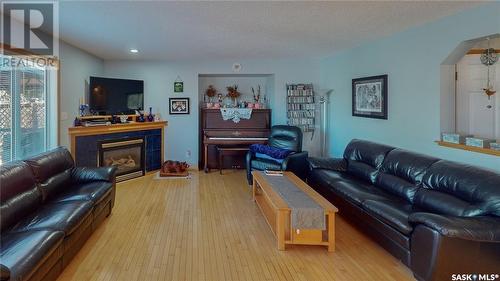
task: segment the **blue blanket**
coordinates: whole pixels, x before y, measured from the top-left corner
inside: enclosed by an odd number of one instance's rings
[[[249,150],[254,153],[258,153],[267,155],[272,158],[277,159],[284,159],[290,155],[293,151],[287,149],[283,149],[260,144],[251,144]]]

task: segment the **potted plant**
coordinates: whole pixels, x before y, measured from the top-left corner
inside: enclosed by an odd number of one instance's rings
[[[215,89],[213,85],[209,85],[205,92],[206,96],[208,97],[207,108],[211,108],[213,107],[213,103],[212,98],[217,94],[217,90]]]
[[[235,107],[237,107],[237,98],[241,95],[238,91],[238,86],[236,85],[232,86],[230,86],[226,87],[228,94],[227,92],[227,97],[231,98]]]

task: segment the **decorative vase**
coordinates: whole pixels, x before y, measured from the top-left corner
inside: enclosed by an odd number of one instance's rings
[[[79,109],[80,113],[80,117],[81,115],[82,117],[86,115],[87,104],[86,106],[86,104],[80,104]]]
[[[75,127],[83,125],[82,124],[82,123],[80,119],[76,117],[74,121],[74,125]]]
[[[148,114],[147,119],[149,122],[153,122],[154,120],[154,116],[152,112],[152,107],[150,107],[149,110],[149,116]]]

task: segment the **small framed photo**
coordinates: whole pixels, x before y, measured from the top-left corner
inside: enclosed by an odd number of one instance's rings
[[[352,79],[352,116],[382,119],[388,119],[388,75],[380,75],[376,76]]]
[[[174,114],[172,115],[179,114],[189,114],[189,110],[190,106],[189,102],[189,98],[169,98],[169,114]]]
[[[178,81],[174,82],[174,92],[177,93],[182,93],[183,91],[183,82],[181,81]]]

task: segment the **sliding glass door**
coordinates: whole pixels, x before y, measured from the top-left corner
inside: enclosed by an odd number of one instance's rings
[[[49,146],[49,139],[48,112],[55,109],[51,109],[49,95],[56,95],[55,87],[51,87],[50,77],[55,72],[33,66],[20,68],[4,69],[0,69],[0,164],[17,159],[22,159],[37,154],[46,150]],[[2,59],[7,56],[0,56]]]

